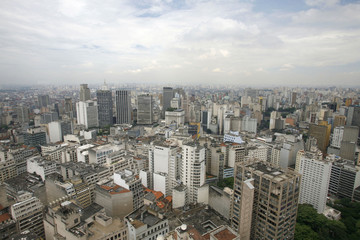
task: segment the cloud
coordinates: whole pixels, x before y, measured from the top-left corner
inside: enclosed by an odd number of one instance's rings
[[[356,54],[360,46],[360,3],[342,4],[338,1],[307,0],[305,7],[289,11],[284,8],[273,13],[263,12],[256,1],[243,3],[239,1],[198,1],[194,0],[178,1],[143,0],[139,1],[49,1],[43,0],[35,1],[3,1],[0,11],[0,81],[23,82],[27,80],[39,79],[44,82],[50,75],[54,82],[73,83],[74,78],[91,83],[103,78],[102,74],[111,74],[110,82],[116,82],[120,79],[129,79],[133,81],[150,81],[159,82],[174,81],[181,82],[185,79],[192,83],[224,82],[224,78],[230,82],[238,83],[239,79],[246,78],[252,83],[260,85],[264,81],[271,81],[281,84],[289,84],[289,74],[298,74],[299,69],[310,68],[312,72],[321,73],[327,68],[348,66],[349,72],[356,72],[355,65],[360,62],[360,55]],[[84,70],[92,73],[92,77],[84,76]],[[333,76],[351,76],[342,73]],[[273,8],[278,9],[274,2]]]
[[[339,3],[341,1],[339,0],[305,0],[305,3],[310,6],[333,6]]]

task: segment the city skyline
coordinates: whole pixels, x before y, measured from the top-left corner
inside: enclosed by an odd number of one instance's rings
[[[3,1],[0,13],[0,87],[10,85],[27,86],[51,84],[99,84],[105,78],[109,84],[124,84],[128,83],[176,85],[185,84],[223,84],[259,87],[282,86],[341,86],[346,87],[359,86],[359,57],[356,50],[360,48],[360,19],[357,14],[360,7],[359,1],[320,0],[290,1],[266,1],[262,0],[234,1],[114,1],[104,3],[83,1],[69,1],[49,2]]]

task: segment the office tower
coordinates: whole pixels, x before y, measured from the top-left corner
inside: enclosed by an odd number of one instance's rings
[[[116,90],[115,97],[116,117],[116,124],[122,124],[124,123],[131,124],[131,111],[132,113],[131,104],[131,95],[130,97],[131,92],[127,90]]]
[[[183,157],[182,162],[182,171],[181,180],[183,184],[187,187],[187,203],[191,204],[192,203],[197,203],[199,198],[198,193],[199,188],[205,184],[206,173],[205,158],[205,148],[201,146],[197,145],[193,142],[190,142],[183,145],[182,156]]]
[[[85,102],[81,101],[76,103],[77,115],[77,123],[80,125],[84,125],[86,129],[94,127],[98,127],[98,111],[97,102],[89,100]]]
[[[173,99],[174,95],[174,93],[173,88],[169,87],[163,87],[163,116],[165,116],[165,112],[167,109],[171,107],[171,100]]]
[[[255,160],[251,160],[237,164],[235,172],[234,193],[231,204],[231,225],[240,235],[240,239],[293,239],[294,235],[296,220],[301,175],[291,170],[283,170],[263,161]]]
[[[38,104],[39,108],[46,107],[50,104],[49,97],[49,95],[38,95]]]
[[[112,92],[109,90],[98,90],[97,92],[98,114],[99,125],[100,127],[111,126],[113,123],[113,109]]]
[[[33,194],[28,192],[18,192],[18,197],[17,195],[16,203],[11,206],[11,213],[12,217],[16,222],[16,227],[19,233],[23,232],[27,230],[34,233],[40,237],[45,237],[44,231],[43,220],[43,205],[37,197],[33,197]]]
[[[309,136],[310,136],[314,137],[317,141],[317,145],[320,150],[324,153],[326,153],[329,142],[331,129],[331,125],[327,125],[327,123],[319,123],[319,125],[314,124],[310,124],[309,132]],[[320,125],[323,124],[325,125]]]
[[[340,198],[347,198],[352,199],[353,195],[355,189],[360,186],[360,172],[359,168],[355,165],[353,160],[336,159],[333,163],[331,171],[330,181],[329,188],[329,193],[335,195]]]
[[[80,84],[80,93],[79,95],[80,101],[86,101],[91,99],[90,94],[90,89],[88,88],[88,84]]]
[[[302,174],[301,186],[300,190],[299,203],[302,204],[310,204],[316,209],[318,213],[323,213],[325,209],[331,172],[332,162],[329,158],[323,158],[322,153],[320,150],[309,152],[303,150],[299,150],[297,154],[296,167],[296,171]]]
[[[152,124],[153,122],[153,100],[151,95],[147,94],[148,95],[139,95],[138,98],[137,118],[137,124]]]

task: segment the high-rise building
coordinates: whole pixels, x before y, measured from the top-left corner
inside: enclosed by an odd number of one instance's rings
[[[171,100],[173,99],[174,95],[174,93],[173,88],[169,87],[163,87],[163,116],[165,116],[165,112],[167,109],[171,107]]]
[[[130,91],[126,90],[116,90],[115,97],[116,117],[116,124],[122,124],[124,123],[131,124],[131,111],[132,113],[131,104],[131,100]]]
[[[355,189],[360,186],[360,171],[358,167],[356,167],[353,160],[336,159],[333,163],[332,167],[329,188],[329,193],[341,198],[347,198],[352,199],[353,195]]]
[[[39,108],[46,107],[50,104],[49,95],[38,95],[38,102]]]
[[[296,171],[302,174],[299,202],[301,204],[310,204],[316,209],[318,213],[323,213],[325,209],[331,172],[332,162],[329,158],[323,158],[322,152],[320,150],[311,152],[301,150],[297,152]]]
[[[82,101],[76,103],[77,113],[77,123],[85,126],[86,129],[93,127],[97,127],[98,125],[98,111],[97,102],[95,101],[87,100],[86,102]]]
[[[205,148],[197,145],[193,142],[190,142],[183,145],[182,155],[183,159],[182,160],[182,171],[181,180],[183,184],[187,187],[187,203],[198,203],[198,192],[199,188],[205,184],[206,175],[205,156]]]
[[[91,99],[90,93],[90,89],[88,88],[88,84],[80,84],[80,96],[79,94],[80,101],[86,101]]]
[[[153,122],[153,100],[151,95],[147,94],[148,95],[139,95],[138,98],[137,118],[137,124],[152,124]]]
[[[113,109],[112,92],[109,90],[98,90],[97,93],[98,113],[99,126],[102,127],[109,126],[113,124]]]
[[[269,163],[257,160],[251,160],[236,164],[234,190],[231,206],[231,225],[240,235],[240,239],[293,239],[295,228],[300,185],[301,175],[291,170],[283,170],[274,166]]]

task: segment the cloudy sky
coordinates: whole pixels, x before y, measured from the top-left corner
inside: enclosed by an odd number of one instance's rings
[[[0,0],[0,85],[16,84],[20,85],[53,84],[78,84],[82,83],[99,84],[105,79],[110,83],[120,83],[199,84],[203,83],[226,84],[237,84],[241,86],[360,86],[360,1],[339,0],[201,0],[34,0]]]

